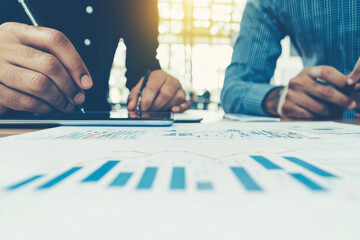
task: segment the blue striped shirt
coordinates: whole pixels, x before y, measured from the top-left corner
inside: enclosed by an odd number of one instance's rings
[[[227,69],[221,97],[223,108],[227,112],[261,115],[267,115],[262,107],[262,103],[267,94],[276,86],[270,84],[276,66],[276,62],[282,51],[280,41],[288,35],[303,61],[305,67],[320,65],[326,65],[334,67],[344,74],[350,73],[360,55],[360,0],[248,0],[241,24],[240,33],[235,45],[231,63]]]

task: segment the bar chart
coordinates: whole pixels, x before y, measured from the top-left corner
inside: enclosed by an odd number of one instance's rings
[[[272,172],[284,173],[291,184],[300,186],[310,192],[323,192],[331,190],[317,181],[320,178],[322,182],[331,179],[338,179],[338,176],[328,171],[297,157],[289,156],[282,156],[281,160],[293,165],[293,170],[289,171],[278,164],[278,160],[273,160],[268,157],[257,155],[252,155],[247,157],[248,161],[254,166],[236,164],[224,165],[219,165],[211,168],[215,174],[200,178],[193,177],[192,164],[178,166],[165,167],[160,164],[151,166],[144,166],[130,171],[127,169],[122,169],[122,165],[128,165],[122,160],[108,160],[104,162],[96,167],[80,181],[72,181],[73,176],[80,173],[84,169],[90,169],[86,166],[75,166],[54,175],[50,174],[36,174],[6,187],[5,191],[13,191],[25,188],[29,185],[36,190],[47,190],[55,188],[65,182],[80,186],[84,184],[90,185],[99,183],[110,174],[112,178],[107,180],[106,189],[124,189],[131,188],[135,191],[150,191],[158,187],[156,182],[159,172],[162,168],[171,170],[162,171],[165,177],[161,180],[169,182],[160,186],[168,185],[166,191],[173,192],[182,192],[192,189],[199,192],[207,192],[216,191],[216,183],[226,177],[234,182],[237,187],[232,190],[241,190],[248,193],[258,193],[271,191],[261,184],[261,179],[252,168],[260,169],[266,174],[270,176]],[[133,180],[133,184],[129,186],[130,180]],[[46,178],[46,182],[41,180]]]

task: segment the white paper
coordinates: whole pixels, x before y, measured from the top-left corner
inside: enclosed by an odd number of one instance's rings
[[[208,239],[358,239],[360,232],[360,151],[359,145],[360,127],[330,122],[250,123],[220,122],[212,124],[193,124],[175,125],[169,128],[120,128],[62,127],[1,139],[0,184],[0,239]],[[74,173],[48,188],[42,188],[70,170],[78,168]],[[90,177],[96,178],[102,175],[95,174],[103,165],[109,169],[98,181],[82,182]],[[12,190],[8,188],[34,176],[42,176],[37,179]],[[305,177],[308,181],[300,180],[294,177]],[[118,186],[111,186],[116,178]],[[248,173],[238,178],[236,172],[240,174]],[[124,178],[117,178],[121,172]]]
[[[225,114],[224,117],[226,119],[234,121],[247,122],[278,122],[282,119],[279,118],[271,117],[258,116],[241,114]]]

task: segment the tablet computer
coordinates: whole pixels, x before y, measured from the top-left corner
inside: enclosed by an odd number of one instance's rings
[[[0,118],[0,126],[15,127],[45,126],[171,126],[174,122],[173,114],[170,112],[142,112],[140,115],[136,112],[120,111],[102,112],[88,111],[84,114],[77,112],[70,114],[61,114],[54,116],[48,116],[24,113],[18,114],[11,114]]]

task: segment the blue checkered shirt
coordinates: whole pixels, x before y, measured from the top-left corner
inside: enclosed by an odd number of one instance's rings
[[[241,24],[240,33],[235,45],[231,63],[226,72],[221,98],[223,107],[226,112],[260,115],[267,115],[262,107],[262,103],[267,94],[275,87],[269,83],[273,76],[277,60],[282,50],[280,42],[284,37],[289,36],[298,53],[302,59],[305,67],[320,65],[332,66],[345,74],[350,73],[360,55],[360,0],[248,0]]]

